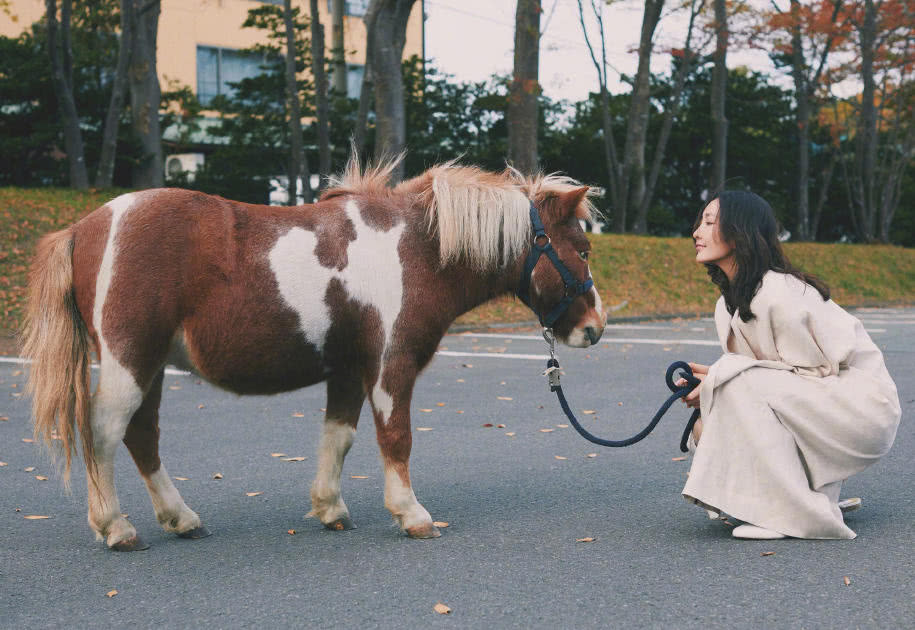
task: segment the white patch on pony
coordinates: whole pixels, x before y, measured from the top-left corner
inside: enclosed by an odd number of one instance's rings
[[[165,531],[176,533],[185,532],[200,526],[201,522],[199,516],[186,505],[168,474],[164,466],[160,465],[159,469],[144,479],[158,521]]]
[[[402,269],[398,247],[404,227],[402,223],[385,232],[373,229],[364,222],[356,202],[350,199],[345,206],[345,212],[354,225],[356,236],[355,241],[347,244],[348,265],[342,270],[321,266],[315,253],[318,242],[317,234],[300,228],[293,228],[278,239],[268,256],[271,268],[276,278],[282,299],[299,315],[299,326],[308,341],[322,351],[326,335],[331,323],[331,314],[325,298],[328,285],[334,277],[343,284],[349,298],[376,309],[381,319],[385,336],[383,342],[385,350],[391,339],[391,332],[401,308],[403,292]]]
[[[386,424],[391,416],[393,409],[393,399],[391,395],[382,389],[380,376],[370,395],[370,400],[374,410],[381,414],[381,420],[382,424]]]
[[[404,530],[423,525],[430,524],[432,520],[430,514],[417,500],[411,487],[404,484],[395,467],[385,461],[385,488],[384,492],[385,500],[385,506],[392,514],[400,527]]]
[[[349,516],[348,510],[341,497],[340,480],[344,458],[354,441],[355,427],[329,418],[325,420],[318,458],[318,470],[311,489],[312,510],[307,515],[317,517],[324,525]]]

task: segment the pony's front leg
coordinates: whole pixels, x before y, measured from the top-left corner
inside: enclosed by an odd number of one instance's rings
[[[327,389],[328,395],[326,415],[318,458],[318,470],[311,488],[312,509],[306,517],[316,517],[329,529],[339,531],[355,528],[347,507],[341,498],[341,477],[343,461],[353,442],[360,412],[365,398],[361,380],[358,376],[349,377],[335,376],[328,380]]]
[[[415,373],[408,370],[393,370],[389,367],[386,373],[397,375],[385,380],[379,379],[370,392],[370,396],[385,476],[385,507],[391,512],[400,528],[412,538],[433,538],[442,535],[435,526],[429,513],[417,500],[412,489],[409,471],[409,461],[412,445],[409,407],[412,389],[415,379]],[[389,391],[382,385],[395,380],[399,383]]]

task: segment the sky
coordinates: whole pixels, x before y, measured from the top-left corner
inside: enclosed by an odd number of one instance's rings
[[[510,74],[513,62],[515,0],[425,0],[426,21],[425,26],[426,55],[439,70],[452,74],[460,81],[481,81],[496,73]],[[583,100],[589,92],[599,90],[598,78],[582,33],[577,0],[542,0],[544,13],[541,17],[540,81],[546,95],[552,99]],[[619,81],[619,73],[634,74],[638,61],[636,52],[641,26],[643,3],[635,0],[623,0],[603,9],[609,68],[608,88],[613,93],[630,90]],[[665,11],[656,33],[656,49],[682,47],[686,35],[688,14]],[[775,73],[772,63],[763,52],[729,50],[727,61],[729,68],[745,65],[762,72]],[[669,55],[654,54],[651,66],[652,72],[668,73],[670,65]],[[592,42],[598,42],[596,23],[591,19]],[[587,12],[591,1],[582,0]]]

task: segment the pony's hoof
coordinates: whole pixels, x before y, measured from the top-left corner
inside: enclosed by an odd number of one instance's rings
[[[406,531],[407,535],[411,538],[420,539],[425,539],[436,538],[441,536],[440,530],[431,523],[424,524],[407,528]]]
[[[139,536],[135,535],[135,536],[115,543],[109,546],[110,550],[121,552],[140,551],[149,549],[149,545],[142,540]]]
[[[201,525],[194,528],[177,534],[178,537],[188,539],[199,539],[207,537],[211,535],[211,533],[205,526]]]
[[[335,531],[342,531],[355,529],[356,526],[352,519],[348,516],[344,516],[330,523],[324,523],[325,528]]]

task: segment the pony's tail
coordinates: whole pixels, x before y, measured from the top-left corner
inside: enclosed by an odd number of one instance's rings
[[[72,455],[77,448],[77,429],[81,440],[83,453],[90,477],[94,478],[93,442],[90,421],[90,363],[88,330],[75,301],[72,263],[73,233],[72,228],[46,235],[39,241],[29,274],[28,297],[22,333],[22,355],[31,361],[28,385],[33,401],[34,432],[36,439],[44,442],[55,456],[61,449],[67,458],[63,475],[64,484],[68,486]],[[53,447],[55,440],[60,440],[60,449]]]

